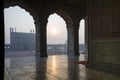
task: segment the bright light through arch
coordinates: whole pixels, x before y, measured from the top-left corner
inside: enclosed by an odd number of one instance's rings
[[[53,35],[57,35],[57,30],[55,29],[51,29],[51,32]]]
[[[81,20],[79,26],[80,24],[79,29],[79,44],[85,44],[85,20],[83,19]]]
[[[47,29],[47,43],[50,44],[65,44],[65,43],[67,39],[67,34],[66,23],[63,18],[58,15],[59,14],[53,13],[55,14],[51,14],[48,18]]]
[[[11,7],[11,5],[9,8],[5,8],[4,11],[4,16],[5,20],[4,18],[5,22],[4,20],[5,24],[5,44],[10,44],[10,32],[9,28],[12,27],[12,28],[16,28],[16,31],[19,32],[25,32],[30,33],[30,30],[34,30],[35,32],[35,26],[33,17],[31,16],[29,12],[28,12],[24,9],[18,6]]]

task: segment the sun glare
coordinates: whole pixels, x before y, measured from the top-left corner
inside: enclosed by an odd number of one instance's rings
[[[47,44],[61,44],[65,43],[67,37],[66,33],[67,35],[66,28],[66,23],[62,17],[55,13],[53,14],[52,14],[48,17],[47,30]]]
[[[52,29],[51,32],[53,34],[57,34],[57,30],[56,29]]]

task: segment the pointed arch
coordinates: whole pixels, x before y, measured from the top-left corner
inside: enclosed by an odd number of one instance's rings
[[[75,27],[73,25],[73,21],[69,14],[65,11],[61,9],[62,10],[56,10],[55,13],[56,13],[62,17],[66,22],[67,26],[66,25],[67,28],[71,27]]]
[[[13,6],[18,6],[22,8],[23,9],[25,9],[28,13],[29,11],[29,13],[33,18],[35,22],[37,21],[38,17],[38,15],[36,11],[29,5],[24,2],[25,1],[20,0],[17,0],[13,1],[4,1],[4,8],[9,8],[10,6],[15,7]]]

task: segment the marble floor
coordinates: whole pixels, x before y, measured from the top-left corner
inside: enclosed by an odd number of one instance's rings
[[[76,56],[59,55],[48,56],[47,58],[37,58],[33,56],[25,57],[19,57],[9,58],[5,58],[5,65],[8,72],[12,80],[120,80],[120,77],[115,75],[111,74],[96,70],[86,68],[85,65],[81,64],[73,63],[76,61],[84,61],[84,56],[83,53],[80,57]]]

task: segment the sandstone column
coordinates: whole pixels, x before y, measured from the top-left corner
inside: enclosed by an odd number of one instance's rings
[[[68,36],[67,40],[68,38],[67,43],[67,54],[69,54],[72,55],[70,54],[75,55],[79,55],[79,46],[78,33],[78,29],[76,29],[73,27],[68,27],[67,30],[67,38]]]
[[[36,56],[39,57],[37,56],[43,57],[47,57],[48,56],[47,53],[47,48],[46,50],[47,46],[47,44],[46,40],[47,42],[46,37],[46,26],[47,20],[45,18],[41,18],[41,21],[36,22]]]

